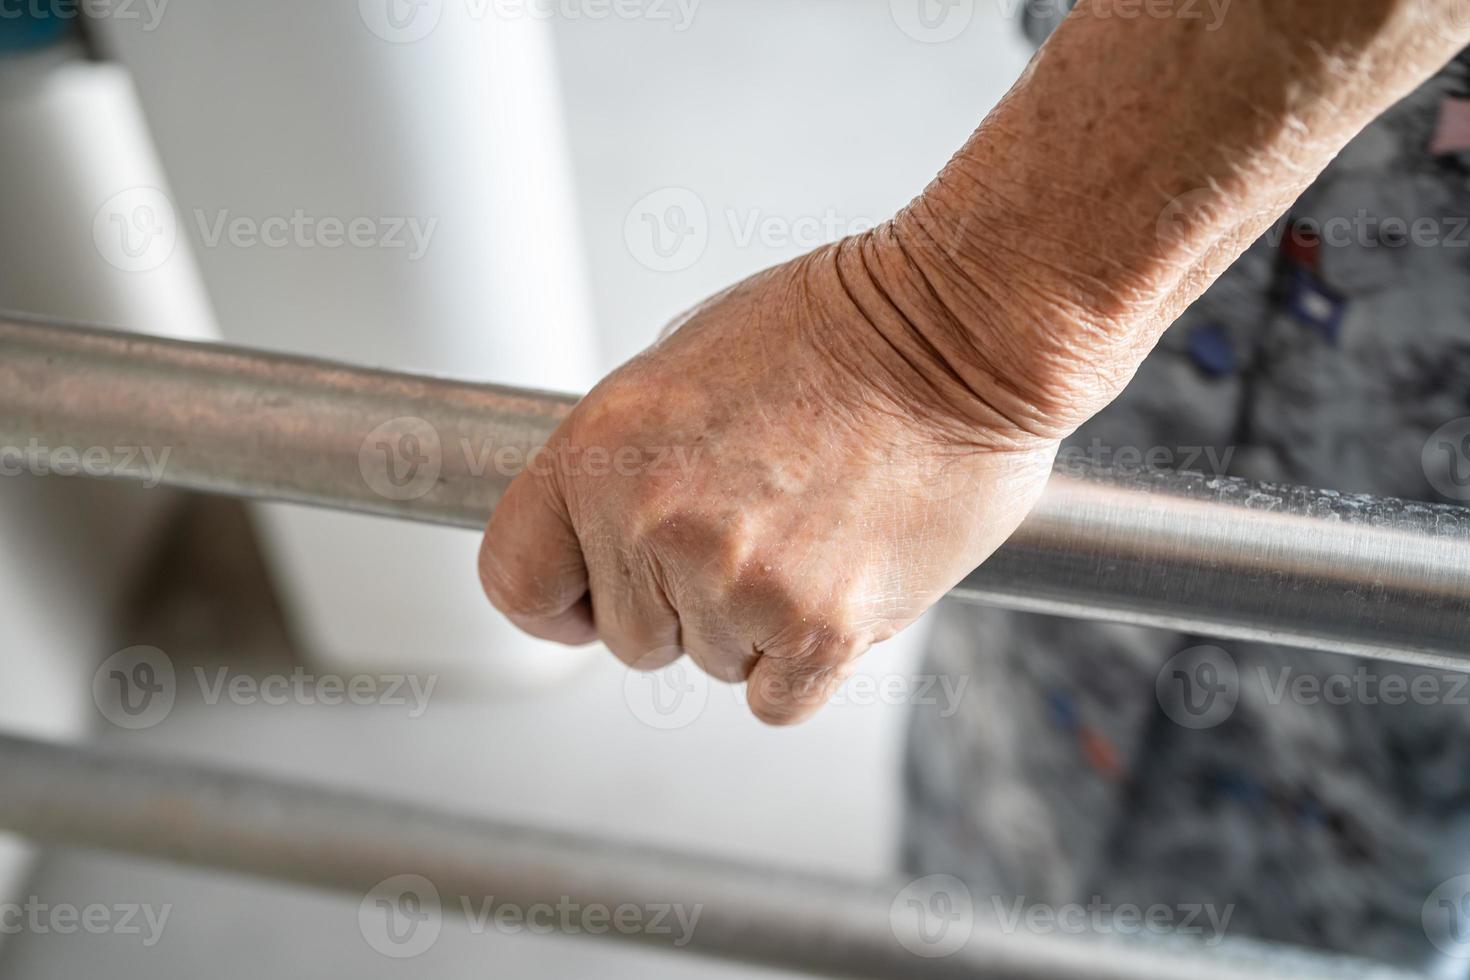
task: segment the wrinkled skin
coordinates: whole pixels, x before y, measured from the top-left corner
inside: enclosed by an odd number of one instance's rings
[[[759,274],[705,303],[678,322],[669,336],[598,384],[555,433],[548,447],[640,450],[644,466],[611,470],[563,463],[521,475],[491,519],[480,558],[481,579],[490,598],[516,625],[537,636],[572,644],[601,639],[625,664],[653,670],[686,653],[703,670],[726,681],[748,680],[747,698],[754,715],[776,725],[802,720],[826,702],[865,650],[909,624],[1003,542],[1035,502],[1050,471],[1059,435],[992,409],[1015,393],[986,394],[987,379],[952,367],[942,347],[917,333],[913,312],[940,323],[945,317],[925,290],[894,286],[917,278],[891,272],[904,258],[883,229]],[[665,446],[683,453],[679,463],[656,457]]]

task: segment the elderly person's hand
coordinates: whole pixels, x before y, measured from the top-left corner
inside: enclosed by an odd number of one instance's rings
[[[1058,441],[1118,393],[1166,325],[1258,236],[1356,132],[1470,41],[1467,0],[1237,0],[1213,29],[1187,16],[1191,0],[1150,5],[1142,18],[1133,0],[1083,0],[968,145],[921,198],[890,224],[751,278],[693,311],[672,335],[604,380],[552,436],[554,466],[519,476],[493,515],[481,554],[481,576],[491,601],[531,634],[574,644],[600,638],[628,665],[656,669],[684,652],[717,678],[749,681],[748,701],[758,717],[777,724],[805,718],[828,697],[867,647],[905,627],[1006,539],[1042,491]]]
[[[563,461],[513,485],[495,512],[483,550],[481,572],[489,596],[517,625],[538,636],[574,643],[601,638],[620,659],[638,668],[658,668],[683,651],[714,677],[749,681],[749,706],[767,722],[794,722],[822,704],[869,646],[906,626],[994,550],[1014,529],[1044,486],[1062,427],[1043,416],[1025,395],[992,374],[908,262],[889,228],[754,276],[691,313],[670,337],[602,381],[555,434],[549,459]],[[620,451],[637,450],[645,466],[570,466],[595,447],[616,461]],[[998,306],[986,311],[1001,330],[1010,319]]]

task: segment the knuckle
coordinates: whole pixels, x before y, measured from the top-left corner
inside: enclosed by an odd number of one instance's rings
[[[565,433],[568,443],[582,450],[592,449],[613,456],[621,449],[641,450],[644,437],[650,433],[650,399],[647,388],[626,375],[626,370],[603,379],[574,410],[568,420]],[[634,473],[642,472],[642,467],[631,467]],[[598,467],[613,472],[613,467]]]
[[[703,585],[723,597],[734,589],[755,564],[751,557],[757,548],[756,529],[750,518],[738,512],[718,516],[681,509],[671,510],[656,503],[648,507],[639,538],[666,566],[682,568],[697,576]]]
[[[861,652],[862,645],[853,634],[836,632],[827,626],[818,626],[803,632],[788,650],[788,660],[791,664],[794,672],[813,676],[820,679],[839,670],[851,661]]]
[[[601,380],[578,406],[574,413],[574,417],[579,426],[592,430],[598,430],[605,426],[618,428],[633,420],[641,418],[648,404],[647,391],[635,381],[630,370],[626,367]]]
[[[818,594],[791,583],[777,582],[766,590],[764,599],[767,642],[763,648],[795,663],[819,667],[842,664],[856,656],[865,646],[864,610],[866,606],[858,597],[824,591]]]
[[[709,574],[727,592],[738,586],[744,578],[751,576],[764,577],[769,575],[769,567],[755,557],[760,549],[759,531],[752,519],[743,513],[737,513],[723,518],[708,533],[709,538],[702,557]]]

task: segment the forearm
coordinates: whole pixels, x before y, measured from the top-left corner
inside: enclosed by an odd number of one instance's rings
[[[915,203],[864,247],[864,265],[878,269],[890,295],[934,298],[945,316],[919,310],[906,319],[921,343],[942,352],[949,368],[995,409],[1031,432],[1064,435],[1116,396],[1166,326],[1284,211],[1356,133],[1470,42],[1470,7],[1465,0],[1234,0],[1218,24],[1194,18],[1149,16],[1128,0],[1083,0],[965,147]]]

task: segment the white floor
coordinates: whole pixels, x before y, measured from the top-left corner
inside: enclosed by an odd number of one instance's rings
[[[685,32],[659,21],[582,20],[559,23],[558,40],[594,292],[609,368],[649,342],[665,319],[732,279],[803,251],[820,238],[887,217],[921,188],[1021,69],[1027,52],[998,5],[978,5],[966,31],[947,43],[922,43],[899,30],[888,0],[703,0]],[[850,699],[802,729],[775,732],[750,721],[733,692],[715,687],[699,717],[682,730],[658,731],[631,710],[622,670],[604,660],[564,690],[516,703],[455,703],[452,692],[437,692],[425,716],[409,720],[403,710],[209,705],[185,697],[166,722],[144,733],[112,733],[115,744],[269,770],[518,820],[862,876],[877,876],[893,868],[905,707]],[[754,971],[590,941],[503,935],[448,928],[433,949],[416,959],[397,962],[374,953],[357,929],[358,899],[73,854],[50,859],[34,890],[51,903],[134,902],[173,906],[162,941],[149,949],[131,936],[27,935],[8,945],[1,961],[8,978],[107,976],[117,978],[312,976],[562,977],[589,974],[628,978],[750,976]],[[675,271],[655,271],[662,260],[639,235],[644,213],[664,221],[670,201],[706,218],[705,250],[674,254]],[[869,674],[910,676],[917,668],[916,634],[870,656]]]

